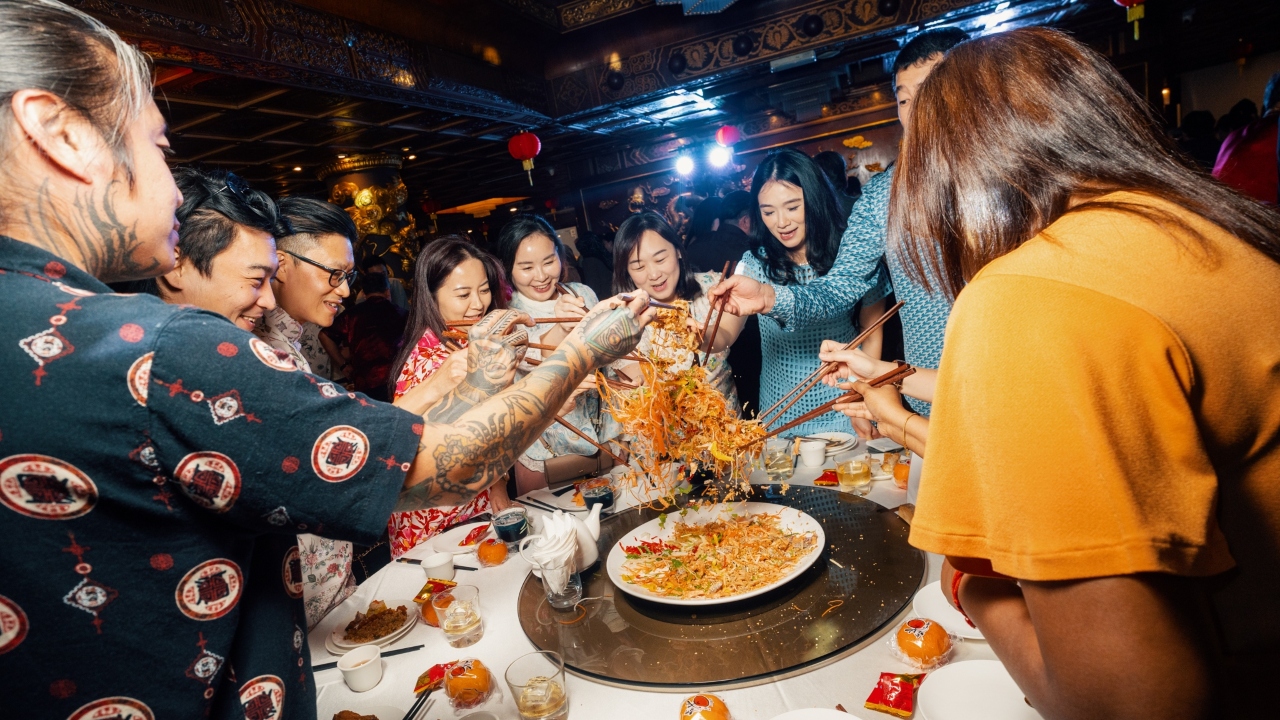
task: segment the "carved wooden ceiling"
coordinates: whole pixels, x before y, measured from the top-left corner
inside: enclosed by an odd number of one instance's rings
[[[995,23],[1051,23],[1077,31],[1113,55],[1125,55],[1123,11],[1108,0],[741,0],[719,15],[691,19],[649,0],[256,0],[67,0],[104,20],[149,52],[157,60],[157,97],[168,118],[177,161],[226,166],[269,192],[324,194],[314,171],[343,153],[392,152],[407,157],[401,174],[414,193],[427,190],[443,207],[490,198],[532,194],[525,175],[506,151],[506,140],[521,129],[533,129],[544,141],[534,174],[537,196],[561,193],[669,160],[688,143],[706,142],[717,126],[732,121],[748,135],[879,108],[891,113],[892,97],[883,64],[907,32],[945,21],[980,31]],[[1280,44],[1280,3],[1250,3],[1245,0],[1164,0],[1148,10],[1148,26],[1183,63],[1204,54],[1208,65],[1243,33],[1253,33],[1259,53]],[[774,74],[769,63],[812,51],[813,62]]]

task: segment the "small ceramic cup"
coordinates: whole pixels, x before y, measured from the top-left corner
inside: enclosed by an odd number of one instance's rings
[[[452,553],[438,552],[425,558],[421,562],[421,566],[428,579],[451,580],[455,577],[456,571],[454,565]]]
[[[376,645],[363,645],[353,649],[344,655],[338,660],[337,665],[347,686],[354,692],[364,692],[372,689],[381,681],[383,673],[380,648]]]
[[[800,449],[801,462],[808,467],[820,467],[825,463],[826,457],[826,442],[805,440],[801,442]]]

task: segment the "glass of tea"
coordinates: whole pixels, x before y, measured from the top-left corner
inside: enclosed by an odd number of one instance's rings
[[[478,587],[467,585],[459,585],[446,591],[434,594],[431,598],[431,603],[441,628],[449,645],[456,648],[467,647],[476,643],[483,637],[484,625],[480,610]]]
[[[862,496],[866,496],[870,492],[872,477],[869,462],[861,458],[856,458],[843,461],[837,464],[836,473],[840,491]]]
[[[505,671],[505,680],[512,692],[521,720],[563,720],[568,717],[569,706],[563,661],[559,654],[549,651],[529,653],[516,659]]]

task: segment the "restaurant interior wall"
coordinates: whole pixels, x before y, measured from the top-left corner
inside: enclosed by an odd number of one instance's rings
[[[1205,110],[1210,112],[1217,118],[1225,114],[1240,100],[1246,98],[1256,103],[1261,111],[1265,85],[1273,73],[1280,72],[1280,51],[1248,58],[1243,64],[1233,61],[1184,73],[1181,77],[1181,99],[1183,116],[1190,111]]]

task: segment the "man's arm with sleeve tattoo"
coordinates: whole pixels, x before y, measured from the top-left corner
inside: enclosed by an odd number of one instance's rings
[[[547,358],[521,381],[503,391],[501,384],[505,361],[479,354],[476,372],[469,372],[455,396],[455,407],[472,401],[477,403],[449,425],[427,418],[418,452],[406,482],[397,511],[464,502],[502,478],[518,457],[554,420],[555,413],[581,381],[597,367],[621,357],[634,348],[654,311],[647,309],[648,296],[640,291],[629,305],[607,301],[586,317],[551,356]],[[482,321],[473,332],[488,333],[498,339],[510,324],[500,319],[487,325]]]

